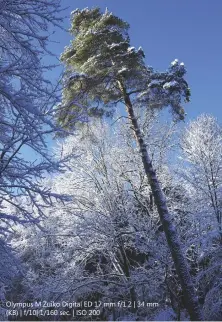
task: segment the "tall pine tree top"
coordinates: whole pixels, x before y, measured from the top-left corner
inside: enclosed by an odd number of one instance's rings
[[[62,109],[58,109],[58,121],[63,127],[71,129],[77,121],[82,121],[90,116],[100,116],[104,115],[108,116],[112,114],[113,108],[117,103],[122,101],[124,95],[129,95],[134,105],[141,106],[148,108],[162,108],[170,105],[175,118],[183,119],[185,114],[181,104],[182,97],[189,102],[190,92],[187,83],[184,79],[186,71],[183,63],[179,64],[178,60],[173,61],[170,67],[166,72],[159,73],[149,66],[146,65],[144,60],[145,56],[142,48],[136,49],[130,46],[130,40],[128,32],[129,24],[114,15],[107,10],[103,14],[99,8],[90,9],[86,8],[82,10],[78,9],[72,12],[72,23],[70,31],[74,38],[70,45],[65,50],[61,57],[61,61],[65,64],[66,70],[64,78],[64,83]]]

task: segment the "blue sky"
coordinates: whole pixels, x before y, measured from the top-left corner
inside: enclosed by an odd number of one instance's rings
[[[158,70],[163,71],[169,66],[170,62],[177,58],[185,63],[187,70],[187,80],[191,88],[191,103],[186,104],[185,108],[187,113],[187,121],[194,118],[201,113],[211,113],[220,121],[222,114],[222,43],[221,39],[222,23],[222,0],[186,0],[182,1],[178,0],[139,0],[135,1],[119,0],[62,0],[62,7],[70,7],[63,12],[69,17],[72,10],[78,8],[93,7],[98,6],[104,11],[106,7],[116,15],[125,20],[130,24],[130,29],[131,45],[137,47],[142,46],[146,56],[146,63]],[[51,50],[59,56],[71,39],[69,34],[63,31],[57,30],[53,38],[58,42],[51,45]],[[60,71],[59,67],[52,72],[50,76],[55,79]],[[70,24],[69,18],[64,20],[64,27],[68,29]]]

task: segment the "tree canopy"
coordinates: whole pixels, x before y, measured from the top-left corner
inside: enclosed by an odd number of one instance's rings
[[[65,127],[72,127],[80,115],[84,115],[86,119],[89,116],[111,115],[116,104],[123,101],[123,93],[121,87],[123,84],[127,94],[133,98],[134,104],[148,108],[161,108],[170,106],[175,118],[184,119],[185,113],[181,103],[182,97],[185,101],[189,101],[190,95],[190,90],[187,83],[184,78],[186,71],[184,64],[174,60],[166,72],[157,72],[151,67],[146,65],[144,60],[145,56],[142,48],[137,49],[130,46],[130,40],[128,32],[129,24],[117,17],[107,10],[104,14],[97,8],[91,10],[87,8],[82,10],[78,9],[72,12],[72,23],[70,31],[74,38],[61,56],[61,60],[65,65],[66,68],[64,80],[63,101],[64,109],[58,112],[58,122]]]

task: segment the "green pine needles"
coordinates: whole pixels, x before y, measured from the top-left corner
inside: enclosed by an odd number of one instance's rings
[[[72,23],[70,31],[74,39],[61,56],[61,60],[65,65],[66,68],[64,77],[63,100],[58,112],[57,117],[58,123],[65,128],[72,129],[76,123],[85,121],[92,117],[111,116],[117,103],[123,102],[123,91],[128,94],[133,102],[134,106],[146,108],[161,108],[170,106],[175,118],[178,119],[184,119],[185,113],[181,103],[182,97],[185,101],[189,101],[190,91],[184,77],[186,70],[183,63],[179,64],[177,60],[171,63],[170,67],[166,72],[160,73],[145,64],[144,60],[145,56],[142,48],[136,49],[130,46],[130,40],[128,32],[129,24],[109,12],[102,13],[99,8],[89,9],[87,8],[82,10],[77,9],[72,14]]]
[[[184,256],[180,240],[172,221],[167,205],[167,201],[157,177],[150,158],[145,140],[135,111],[139,109],[160,109],[169,106],[175,118],[180,120],[184,119],[185,113],[181,104],[182,100],[189,101],[190,91],[184,77],[186,70],[184,64],[174,60],[166,72],[160,73],[145,64],[143,48],[136,49],[130,46],[128,31],[129,25],[108,11],[102,14],[98,8],[90,10],[87,8],[82,10],[77,10],[72,13],[72,24],[71,31],[75,37],[70,46],[66,48],[61,58],[67,68],[64,80],[63,102],[58,114],[58,121],[60,125],[70,130],[79,122],[94,116],[111,115],[115,105],[120,102],[124,104],[130,125],[132,131],[138,147],[145,174],[148,180],[160,219],[182,288],[187,309],[190,315],[191,320],[202,320],[202,316],[187,262]],[[130,288],[131,301],[135,302],[136,295],[135,288]]]

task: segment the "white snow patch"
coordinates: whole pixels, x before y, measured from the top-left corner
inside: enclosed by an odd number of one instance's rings
[[[159,85],[160,83],[160,81],[158,80],[152,80],[148,86],[148,87],[152,87],[154,85]]]
[[[128,53],[129,52],[135,51],[135,47],[129,47],[128,49]]]
[[[174,81],[170,81],[172,82],[168,82],[163,85],[163,89],[167,89],[174,86],[178,85],[178,82]]]
[[[128,68],[123,67],[122,69],[118,71],[118,74],[120,74],[128,70],[126,69]]]
[[[176,59],[170,63],[172,64],[170,65],[174,66],[178,64],[178,59]]]
[[[112,44],[107,46],[111,49],[117,47],[119,47],[120,44],[118,43],[112,43]]]

